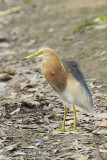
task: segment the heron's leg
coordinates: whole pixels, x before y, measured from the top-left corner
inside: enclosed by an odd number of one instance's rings
[[[67,130],[65,128],[65,124],[67,112],[67,108],[65,106],[64,108],[64,118],[62,126],[62,128],[60,129],[65,130]]]
[[[65,124],[67,112],[67,108],[65,106],[64,108],[64,118],[63,122],[62,127],[61,129],[55,129],[58,130],[63,131],[67,131],[65,128]]]
[[[73,107],[74,120],[74,130],[76,130],[76,110],[74,106]]]
[[[61,129],[57,129],[55,130],[64,131],[69,131],[76,130],[80,130],[82,128],[77,128],[76,125],[76,110],[74,106],[73,105],[73,109],[74,119],[74,125],[73,129],[65,129],[65,124],[67,112],[67,108],[65,106],[64,109],[64,118],[63,122],[62,127]]]

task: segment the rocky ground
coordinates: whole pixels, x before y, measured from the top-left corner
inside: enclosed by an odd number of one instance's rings
[[[107,78],[106,74],[107,68],[107,14],[107,2],[104,0],[89,0],[91,1],[79,0],[74,1],[72,0],[49,0],[45,1],[39,0],[34,0],[15,1],[4,0],[0,2],[0,160],[58,160],[62,159],[69,160],[107,160],[107,99],[106,84]],[[56,128],[60,128],[63,120],[63,105],[60,99],[47,83],[41,72],[40,66],[41,60],[39,59],[34,59],[30,61],[22,62],[21,59],[26,56],[35,52],[42,47],[49,47],[58,52],[60,57],[64,59],[72,59],[78,61],[83,72],[84,73],[93,98],[94,105],[94,109],[93,113],[87,114],[80,114],[77,110],[77,126],[82,128],[80,130],[64,132],[55,130]],[[73,127],[73,118],[72,107],[68,112],[66,125],[69,129]]]

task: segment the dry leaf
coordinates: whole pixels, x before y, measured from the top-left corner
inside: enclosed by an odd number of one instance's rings
[[[19,106],[18,108],[10,113],[9,114],[11,115],[18,114],[20,110]]]
[[[7,157],[3,155],[0,155],[0,160],[10,160],[10,157]]]
[[[32,149],[37,149],[37,147],[35,146],[28,146],[25,148]]]
[[[9,47],[11,45],[9,43],[5,42],[1,42],[0,45],[0,47],[5,48]]]
[[[66,125],[69,125],[74,123],[74,120],[68,120],[67,122],[66,120]]]
[[[90,88],[95,88],[96,86],[95,87],[94,82],[92,82],[89,84]]]
[[[103,130],[98,131],[97,134],[106,135],[107,135],[107,130],[101,129]]]
[[[0,145],[3,145],[1,144],[5,141],[1,139],[0,139]]]
[[[5,90],[5,86],[6,88],[7,83],[3,82],[0,82],[0,92]]]
[[[70,152],[66,153],[56,158],[63,158],[67,156],[71,156],[73,153],[74,152]]]
[[[0,81],[4,82],[3,81],[5,82],[10,80],[11,78],[12,80],[12,77],[6,73],[2,73],[1,75],[0,73]]]
[[[20,151],[16,151],[14,154],[14,156],[23,155],[27,154],[25,153]]]
[[[107,113],[98,113],[94,114],[94,116],[95,120],[96,118],[100,120],[103,118],[107,118]]]
[[[82,156],[75,159],[77,160],[88,160],[89,155],[84,155],[86,156]]]
[[[50,123],[49,119],[46,117],[44,117],[43,119],[48,125]]]
[[[107,127],[107,120],[105,119],[101,120],[103,121],[96,121],[96,125],[99,126]]]
[[[30,117],[26,117],[21,121],[24,122],[22,123],[26,125],[30,123],[31,122],[29,118]]]
[[[5,147],[4,148],[0,150],[0,154],[4,153],[8,151],[10,151],[16,148],[17,146],[17,144],[15,144]]]

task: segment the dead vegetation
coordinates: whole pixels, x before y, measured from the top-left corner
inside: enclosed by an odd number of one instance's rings
[[[65,6],[65,1],[46,1],[48,2],[37,0],[36,2],[28,0],[23,3],[20,1],[8,1],[6,0],[1,2],[0,9],[4,10],[15,7],[19,4],[22,8],[16,12],[13,12],[0,17],[0,160],[27,160],[34,159],[38,160],[45,159],[57,160],[61,159],[72,160],[106,160],[107,154],[107,111],[106,74],[107,46],[106,34],[107,26],[107,21],[97,23],[92,26],[87,26],[75,33],[74,31],[76,27],[91,21],[96,18],[107,15],[106,2],[105,0],[100,6],[99,3],[95,5],[96,1],[93,0],[94,5],[93,7],[89,6],[78,7],[78,10],[74,7],[69,8],[73,1],[67,1]],[[80,114],[78,111],[77,122],[81,130],[77,131],[62,132],[54,130],[61,127],[63,116],[63,106],[60,100],[47,83],[41,73],[40,66],[40,60],[35,60],[24,62],[20,61],[24,56],[33,53],[39,49],[37,48],[47,46],[57,51],[62,58],[69,57],[79,61],[87,79],[88,84],[91,91],[94,103],[94,110],[92,114]],[[66,125],[71,128],[73,125],[73,118],[72,109],[68,112]],[[81,0],[79,0],[76,5],[80,4]]]

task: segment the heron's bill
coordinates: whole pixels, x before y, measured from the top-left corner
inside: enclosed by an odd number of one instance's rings
[[[39,56],[43,54],[43,52],[41,51],[39,51],[35,53],[24,58],[21,60],[23,61],[27,60],[32,59]]]

